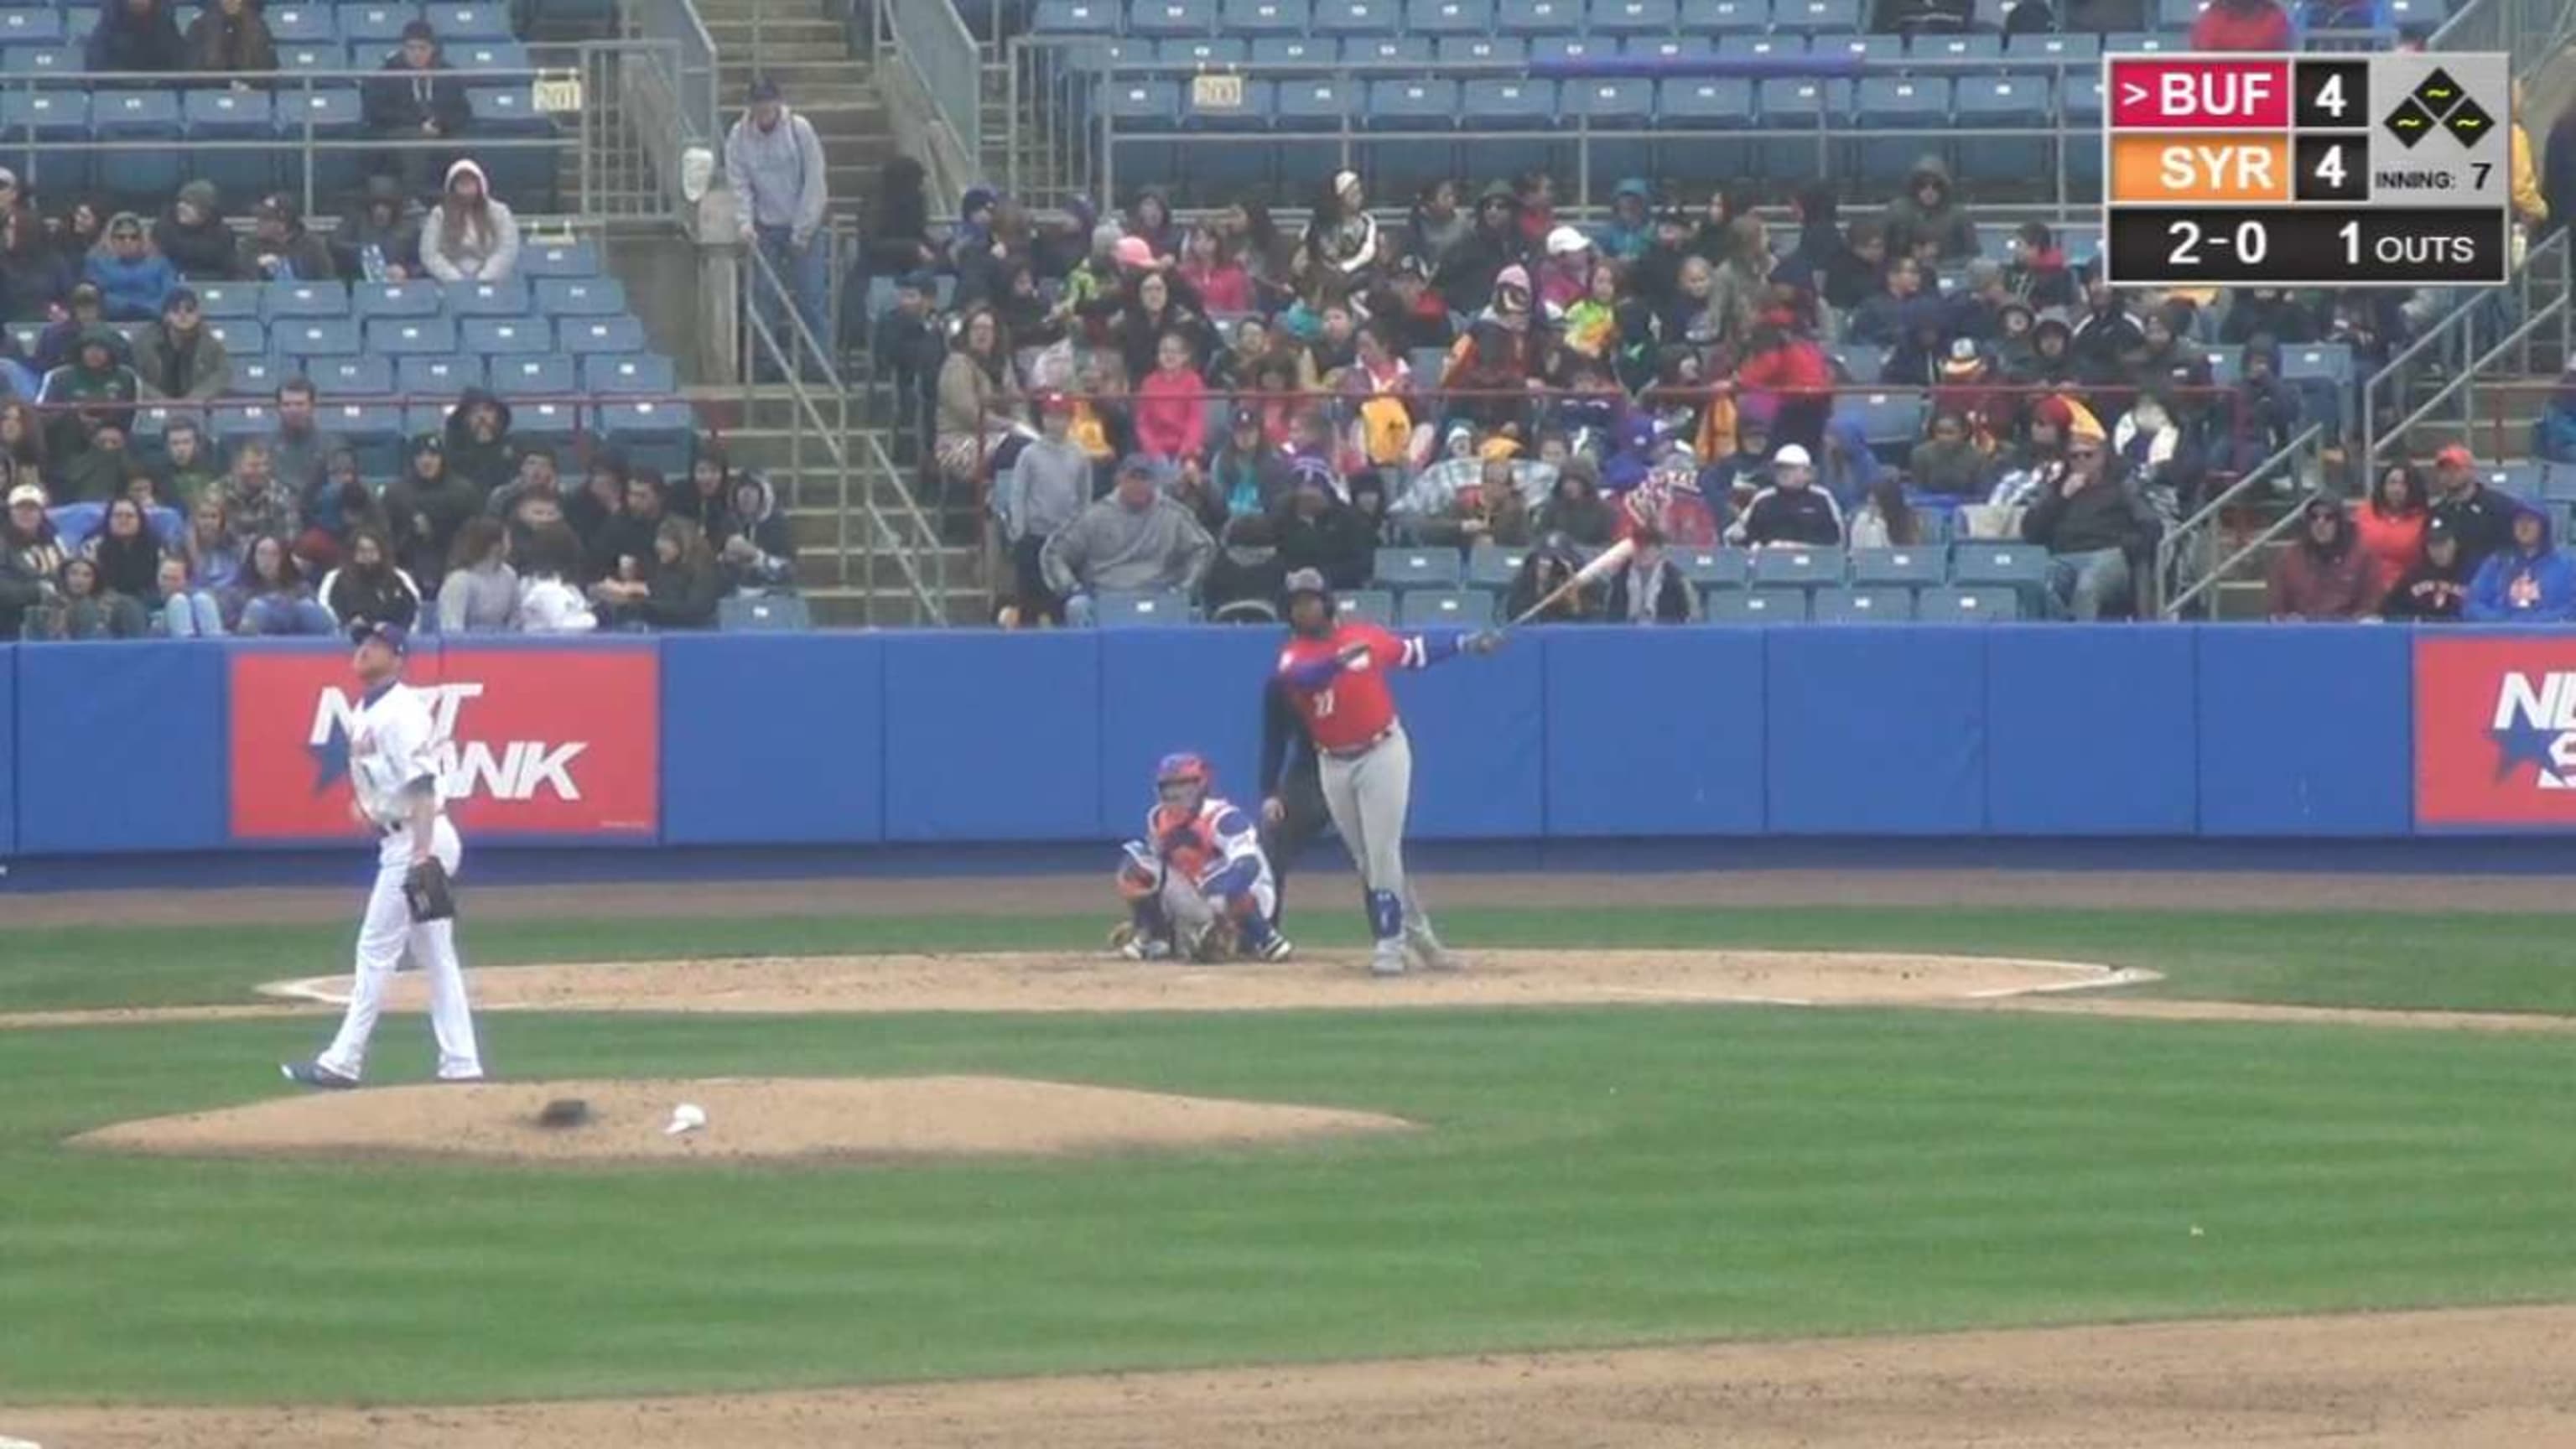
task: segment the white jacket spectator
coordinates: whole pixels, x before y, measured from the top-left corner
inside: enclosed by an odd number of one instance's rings
[[[520,232],[507,205],[490,196],[488,181],[480,166],[470,160],[458,160],[448,170],[443,196],[424,218],[418,244],[424,269],[441,282],[502,281],[514,275],[521,245]]]
[[[577,572],[582,547],[569,528],[559,521],[536,526],[519,552],[520,566],[517,588],[515,629],[528,633],[588,633],[596,628],[596,618],[582,590],[570,580]]]

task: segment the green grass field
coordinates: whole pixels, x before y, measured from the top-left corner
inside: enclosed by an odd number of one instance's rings
[[[243,1103],[279,1093],[270,1063],[318,1045],[317,1022],[272,1020],[0,1032],[0,1401],[467,1401],[1825,1333],[2576,1297],[2576,1238],[2561,1201],[2576,1149],[2555,1108],[2576,1065],[2576,1038],[1941,1013],[1657,1007],[1129,1016],[487,1017],[491,1059],[512,1077],[995,1073],[1396,1113],[1432,1130],[1354,1145],[1065,1163],[540,1172],[443,1165],[153,1161],[65,1151],[63,1137],[110,1121]],[[1850,947],[2062,956],[2164,970],[2160,994],[2325,1004],[2576,1012],[2559,954],[2564,918],[1872,911],[1451,912],[1463,944]],[[255,981],[330,971],[344,956],[345,927],[9,932],[0,970],[0,1010],[238,1000]],[[1096,921],[820,920],[477,925],[475,962],[1084,945]],[[418,1021],[396,1018],[379,1038],[389,1079],[426,1074]]]

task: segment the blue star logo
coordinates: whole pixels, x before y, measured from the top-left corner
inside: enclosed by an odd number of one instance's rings
[[[311,792],[317,797],[325,793],[331,786],[348,777],[350,769],[350,740],[344,726],[335,718],[325,739],[307,747],[315,765],[317,775]]]
[[[2519,765],[2528,763],[2547,775],[2557,774],[2552,751],[2560,732],[2528,720],[2520,720],[2489,731],[2499,751],[2495,779],[2500,782],[2512,776]]]

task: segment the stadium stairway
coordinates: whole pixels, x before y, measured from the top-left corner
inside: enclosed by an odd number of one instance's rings
[[[832,209],[842,213],[873,199],[878,171],[896,151],[890,117],[868,60],[853,54],[848,29],[824,0],[787,0],[783,5],[761,0],[699,0],[699,12],[717,51],[720,73],[719,120],[727,131],[739,116],[752,78],[765,74],[779,83],[789,107],[813,123],[827,158]]]

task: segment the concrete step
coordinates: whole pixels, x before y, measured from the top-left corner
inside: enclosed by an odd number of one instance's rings
[[[785,54],[768,54],[760,65],[754,65],[748,53],[723,55],[718,76],[725,95],[739,98],[755,75],[777,80],[791,106],[799,105],[804,95],[874,85],[874,71],[867,62],[849,55],[842,37],[836,36],[831,44],[817,44],[808,50]]]

